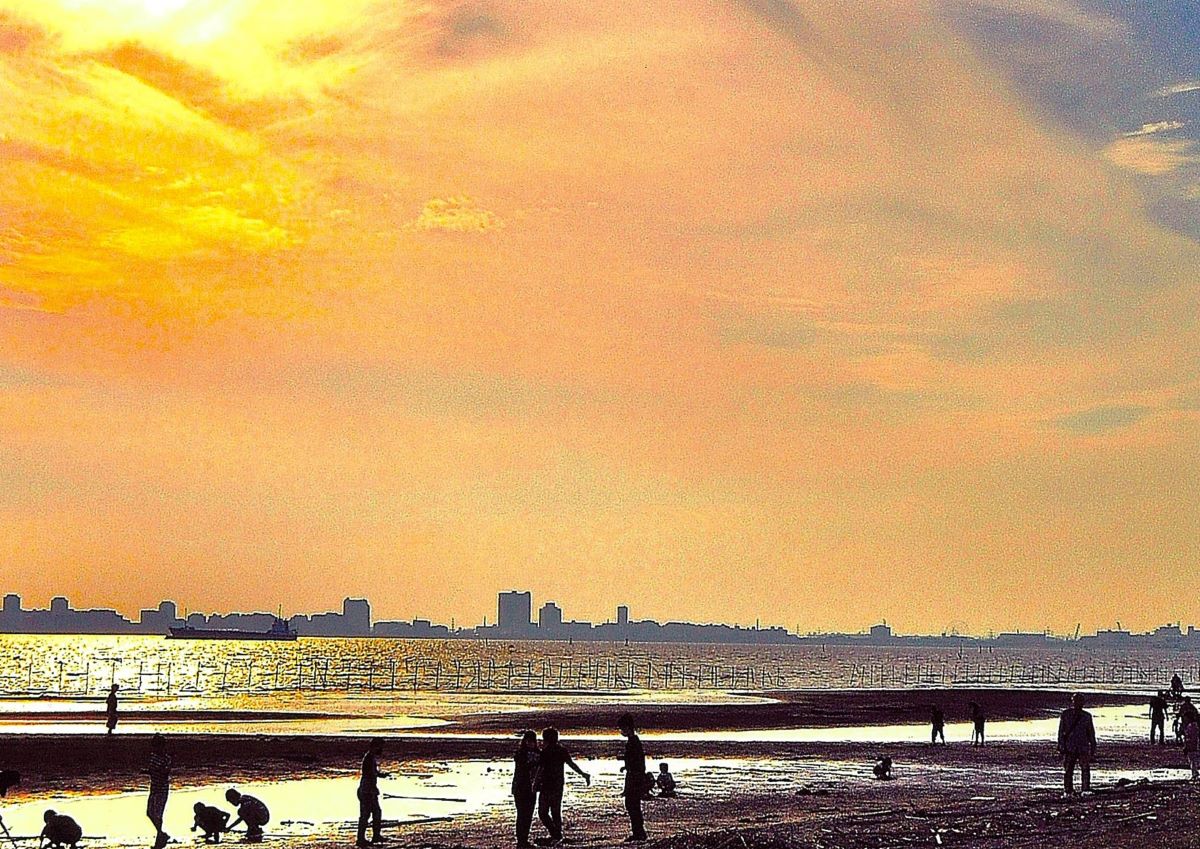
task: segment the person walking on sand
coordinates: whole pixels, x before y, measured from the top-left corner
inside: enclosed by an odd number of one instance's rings
[[[1200,780],[1200,720],[1193,718],[1183,729],[1184,750],[1191,770],[1191,780],[1196,781]]]
[[[979,704],[975,702],[969,702],[970,714],[973,727],[972,734],[972,746],[983,746],[985,738],[985,726],[986,718]]]
[[[632,830],[626,842],[643,842],[647,840],[642,805],[646,772],[646,757],[640,738],[636,732],[632,715],[627,713],[620,717],[617,724],[620,734],[626,738],[622,768],[625,773],[623,797]]]
[[[169,791],[171,759],[166,750],[165,738],[157,732],[151,740],[151,750],[146,771],[150,778],[150,786],[146,812],[148,818],[155,827],[157,833],[153,849],[162,849],[170,841],[170,837],[163,829],[163,819]]]
[[[383,741],[377,738],[372,740],[362,761],[360,783],[357,790],[359,809],[356,846],[363,847],[379,843],[381,839],[382,815],[379,797],[378,779],[387,775],[379,770],[377,759],[383,750]],[[366,839],[366,828],[369,819],[372,829],[372,838],[369,844]]]
[[[1155,744],[1155,732],[1157,728],[1160,745],[1165,745],[1165,718],[1168,705],[1163,691],[1159,690],[1156,695],[1151,697],[1149,704],[1149,713],[1151,722],[1150,737],[1150,743]]]
[[[939,706],[933,705],[931,711],[931,744],[936,744],[940,736],[942,744],[946,744],[944,729],[945,721],[944,714]]]
[[[1077,692],[1072,699],[1072,706],[1061,713],[1058,734],[1058,749],[1064,760],[1064,792],[1066,796],[1074,795],[1073,775],[1077,763],[1080,769],[1082,793],[1090,793],[1090,766],[1096,750],[1096,738],[1092,715],[1084,709],[1084,696]]]
[[[516,810],[516,837],[518,849],[525,849],[530,846],[529,839],[537,797],[535,786],[540,756],[536,733],[530,729],[522,733],[521,741],[514,754],[514,769],[511,790]]]
[[[113,735],[118,722],[118,685],[113,683],[107,696],[106,701],[106,726],[108,735]]]
[[[565,765],[584,778],[590,787],[591,776],[577,765],[566,748],[560,745],[558,730],[550,726],[543,731],[543,745],[540,753],[537,773],[538,809],[539,818],[547,830],[549,838],[538,842],[545,845],[557,845],[563,841],[563,829],[561,808],[565,782]]]

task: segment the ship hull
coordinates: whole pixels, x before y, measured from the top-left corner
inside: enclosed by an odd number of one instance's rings
[[[240,640],[293,641],[297,639],[297,633],[248,632],[216,629],[178,629],[172,628],[167,636],[168,639],[217,640]]]

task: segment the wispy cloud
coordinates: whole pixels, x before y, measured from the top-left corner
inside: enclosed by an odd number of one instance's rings
[[[1105,148],[1104,155],[1112,165],[1147,176],[1160,176],[1168,174],[1188,165],[1195,164],[1198,160],[1194,153],[1195,143],[1185,139],[1161,140],[1143,135],[1139,137],[1128,137],[1119,139]]]
[[[1168,132],[1180,129],[1186,126],[1185,122],[1165,120],[1142,124],[1138,129],[1124,133],[1125,137],[1134,137],[1152,135]]]
[[[969,5],[1036,18],[1080,31],[1094,37],[1115,38],[1127,32],[1128,28],[1117,18],[1088,11],[1081,5],[1070,0],[968,0]]]
[[[1156,94],[1160,97],[1166,97],[1200,91],[1200,80],[1190,80],[1163,87],[1157,90]]]
[[[1103,405],[1068,414],[1055,420],[1055,424],[1062,429],[1081,434],[1097,434],[1132,426],[1140,422],[1153,412],[1153,407],[1138,405]]]

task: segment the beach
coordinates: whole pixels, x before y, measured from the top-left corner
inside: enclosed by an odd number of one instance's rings
[[[555,725],[582,766],[594,774],[591,788],[570,777],[565,807],[569,844],[607,846],[624,839],[627,827],[619,796],[617,715],[627,710],[638,716],[651,768],[660,760],[669,762],[681,785],[677,799],[650,799],[644,804],[651,838],[672,846],[722,846],[720,836],[735,834],[749,846],[848,846],[935,845],[1006,846],[1024,845],[1016,832],[1073,825],[1091,845],[1122,846],[1114,835],[1152,831],[1169,811],[1195,808],[1196,792],[1179,781],[1186,776],[1180,749],[1145,744],[1144,702],[1135,694],[1089,693],[1101,742],[1092,777],[1097,796],[1063,803],[1053,729],[1070,693],[1061,690],[935,689],[712,694],[708,704],[692,693],[673,702],[669,696],[512,694],[507,713],[461,703],[439,715],[435,703],[425,704],[427,727],[412,727],[412,717],[376,734],[192,733],[197,716],[145,707],[125,712],[118,734],[106,739],[98,711],[72,710],[75,725],[95,724],[95,733],[0,733],[4,768],[21,771],[24,784],[6,803],[6,819],[24,834],[31,816],[46,805],[87,813],[99,844],[138,845],[149,728],[181,728],[167,736],[174,767],[170,830],[191,824],[182,805],[194,799],[220,804],[224,787],[236,784],[269,801],[277,817],[268,837],[283,844],[319,847],[351,843],[356,769],[370,737],[386,739],[383,767],[394,775],[381,784],[388,837],[395,845],[497,847],[511,844],[510,759],[518,730]],[[983,748],[970,746],[965,706],[973,700],[985,706],[993,738]],[[934,702],[946,710],[948,746],[929,744],[928,712]],[[870,765],[884,753],[894,760],[894,781],[874,781]],[[64,713],[40,709],[38,716],[6,714],[6,721],[55,724]],[[213,713],[201,721],[238,727],[241,712]],[[256,717],[260,725],[295,723],[297,713]]]

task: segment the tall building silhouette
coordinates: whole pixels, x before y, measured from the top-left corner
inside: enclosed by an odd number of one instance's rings
[[[553,602],[547,602],[539,609],[538,624],[540,630],[547,632],[553,632],[561,629],[563,624],[563,613],[561,608]]]
[[[365,599],[352,598],[346,597],[343,602],[343,623],[346,634],[365,636],[371,634],[371,611],[369,602]]]
[[[505,634],[514,635],[527,634],[532,631],[532,596],[530,592],[510,591],[498,593],[498,608],[497,625],[499,630]]]

